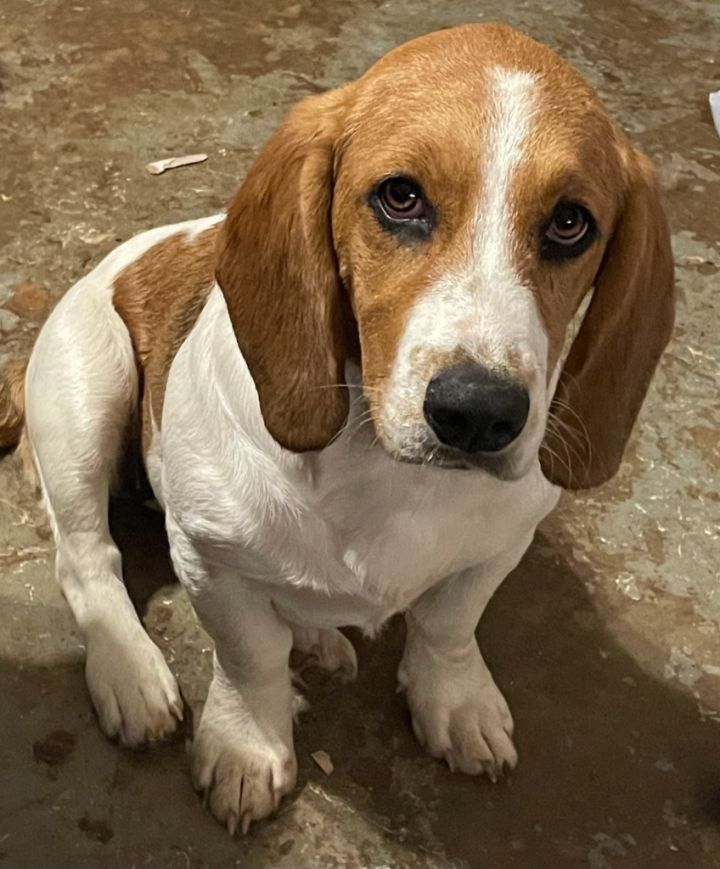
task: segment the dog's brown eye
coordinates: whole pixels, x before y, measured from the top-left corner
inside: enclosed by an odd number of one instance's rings
[[[416,245],[430,240],[437,222],[437,213],[434,205],[426,196],[419,183],[410,177],[397,175],[381,179],[367,194],[367,203],[372,210],[379,225],[387,232],[393,235],[399,244]]]
[[[540,228],[540,253],[545,260],[559,262],[571,260],[580,256],[591,246],[598,235],[598,229],[594,218],[585,206],[568,200],[562,200],[555,206],[549,221]]]
[[[570,203],[560,203],[555,209],[552,220],[545,233],[547,238],[554,243],[565,246],[573,246],[580,242],[588,232],[590,225],[587,212],[580,206]]]
[[[391,177],[382,182],[377,191],[377,195],[382,207],[389,218],[396,221],[415,220],[422,218],[426,211],[426,204],[421,190],[417,184],[409,179],[401,177]]]

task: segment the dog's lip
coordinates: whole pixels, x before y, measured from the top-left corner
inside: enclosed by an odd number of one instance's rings
[[[483,472],[502,480],[512,481],[522,478],[525,473],[525,469],[517,469],[511,457],[513,450],[513,444],[496,453],[483,453],[467,454],[437,443],[427,445],[417,452],[412,454],[407,454],[397,451],[388,451],[393,459],[401,462],[422,465],[430,469],[436,468],[445,470],[475,472]]]

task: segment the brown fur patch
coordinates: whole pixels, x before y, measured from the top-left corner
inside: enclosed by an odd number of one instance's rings
[[[347,414],[348,394],[342,385],[344,361],[353,350],[353,324],[347,298],[339,278],[329,222],[331,208],[333,163],[346,92],[341,90],[304,100],[294,108],[262,150],[233,201],[219,241],[217,280],[223,291],[239,345],[257,387],[265,425],[278,442],[295,451],[322,448],[340,428]]]
[[[151,419],[160,426],[167,378],[174,356],[199,316],[214,282],[214,256],[219,223],[190,238],[182,232],[160,241],[123,270],[114,281],[113,304],[130,332],[139,368],[141,388],[140,416],[143,455],[147,452],[152,434]]]
[[[27,366],[27,359],[20,362],[11,363],[0,375],[0,448],[8,448],[16,446],[21,438],[24,422],[24,383]]]

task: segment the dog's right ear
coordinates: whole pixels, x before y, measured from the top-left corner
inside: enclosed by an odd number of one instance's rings
[[[304,99],[291,111],[261,151],[230,206],[218,243],[216,278],[225,298],[238,343],[254,380],[267,430],[283,446],[296,452],[324,447],[343,425],[348,411],[348,392],[343,387],[346,350],[355,326],[338,272],[332,236],[331,215],[336,147],[342,132],[349,91],[349,87]]]

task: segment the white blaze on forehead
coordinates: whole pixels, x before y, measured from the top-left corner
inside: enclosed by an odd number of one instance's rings
[[[413,438],[422,438],[425,430],[422,408],[428,378],[440,371],[431,371],[417,362],[427,356],[442,367],[445,354],[450,365],[457,361],[459,351],[480,364],[495,369],[511,368],[520,362],[526,375],[531,374],[531,419],[525,430],[541,430],[538,414],[546,404],[544,395],[547,339],[532,289],[524,283],[515,263],[514,240],[519,216],[511,207],[510,198],[515,172],[527,156],[527,144],[534,120],[537,82],[530,73],[498,67],[490,69],[486,108],[486,137],[480,170],[481,180],[479,194],[468,185],[467,196],[477,196],[476,212],[471,229],[471,241],[464,261],[445,274],[416,300],[409,314],[393,367],[382,420],[386,436],[401,451],[413,452]]]
[[[486,159],[482,174],[483,194],[476,217],[474,249],[475,258],[485,292],[519,281],[512,263],[512,243],[513,219],[509,199],[514,170],[523,159],[524,145],[532,126],[535,103],[534,97],[535,81],[532,74],[495,67],[491,70],[490,113]]]

